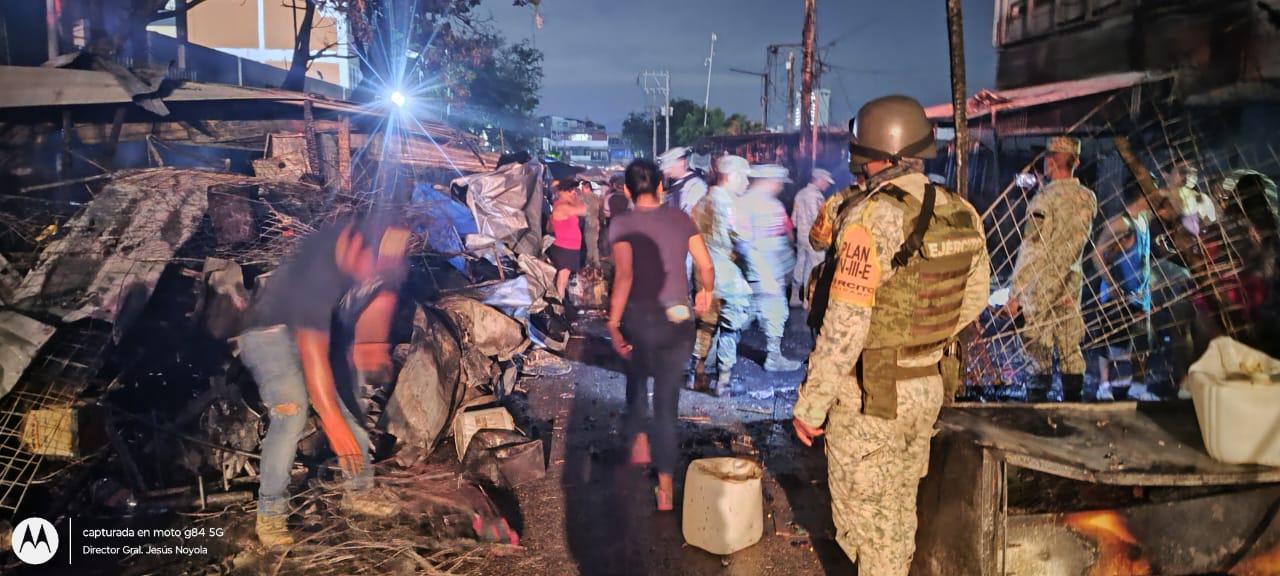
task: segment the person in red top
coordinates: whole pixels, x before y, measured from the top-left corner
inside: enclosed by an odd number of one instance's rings
[[[557,195],[552,207],[551,222],[551,231],[554,237],[553,245],[547,250],[547,255],[556,269],[555,286],[557,296],[563,303],[571,275],[580,271],[583,240],[580,221],[587,213],[586,205],[577,195],[577,182],[569,180],[560,182],[557,186]]]

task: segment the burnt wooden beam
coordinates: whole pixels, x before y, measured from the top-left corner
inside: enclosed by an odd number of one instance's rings
[[[215,144],[266,138],[267,134],[280,132],[303,133],[305,129],[303,120],[207,120],[200,122],[199,129],[192,129],[191,122],[174,120],[153,122],[122,122],[118,142],[143,141],[149,136],[166,141],[186,141],[197,144]],[[14,124],[0,124],[0,147],[13,147],[33,145],[41,135],[60,130],[57,124]],[[61,125],[61,129],[81,145],[111,144],[112,136],[102,123],[73,123]],[[341,127],[338,120],[316,120],[314,124],[317,133],[338,133]]]

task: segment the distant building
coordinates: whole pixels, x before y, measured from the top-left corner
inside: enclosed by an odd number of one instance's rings
[[[811,100],[813,104],[811,108],[811,118],[814,124],[820,127],[830,126],[830,111],[831,89],[820,88],[813,91],[811,95]],[[800,127],[802,97],[798,90],[795,97],[794,110],[788,115],[789,125],[782,131],[798,130]]]
[[[609,154],[610,164],[617,165],[621,165],[629,163],[636,157],[634,152],[626,139],[618,135],[610,135],[608,139],[609,145]]]
[[[304,0],[289,0],[206,0],[188,11],[188,39],[190,43],[206,47],[285,70],[290,68],[298,22],[302,19]],[[322,11],[316,14],[310,45],[313,53],[323,51],[326,55],[314,60],[308,70],[308,76],[349,89],[359,81],[359,61],[352,60],[348,44],[349,30],[344,16],[336,12]],[[153,24],[147,29],[171,37],[176,37],[175,21],[171,18]],[[168,8],[173,9],[174,0],[170,0]]]
[[[1180,88],[1187,93],[1201,93],[1231,85],[1269,83],[1280,79],[1280,27],[1280,6],[1255,0],[1191,0],[1169,1],[1135,0],[995,0],[996,19],[992,37],[998,51],[997,88],[1004,89],[1082,79],[1120,72],[1178,71]]]
[[[562,161],[583,166],[606,166],[612,163],[611,140],[603,125],[591,121],[557,116],[545,116],[539,120],[539,129],[541,133],[541,147],[544,154],[558,156]]]
[[[207,0],[191,5],[187,13],[186,44],[179,42],[178,20],[174,15],[151,23],[143,34],[133,38],[133,30],[112,5],[126,0],[108,0],[102,10],[91,9],[98,5],[86,0],[60,0],[56,2],[0,1],[0,65],[37,66],[55,55],[73,53],[94,43],[93,34],[98,30],[112,38],[128,37],[114,57],[120,65],[168,68],[175,78],[199,82],[277,88],[284,82],[291,58],[297,19],[301,20],[303,11],[293,9],[295,1],[301,6],[303,0]],[[343,19],[323,9],[314,20],[310,47],[313,53],[323,51],[324,55],[312,61],[304,91],[342,99],[350,97],[351,88],[359,83],[359,63],[350,57],[349,31]],[[171,0],[159,15],[176,13],[178,2]]]

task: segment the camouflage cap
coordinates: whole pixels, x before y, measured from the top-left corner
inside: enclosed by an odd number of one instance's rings
[[[1049,138],[1046,148],[1048,152],[1054,152],[1072,154],[1078,156],[1081,152],[1081,144],[1079,140],[1075,138],[1066,136],[1056,136]]]

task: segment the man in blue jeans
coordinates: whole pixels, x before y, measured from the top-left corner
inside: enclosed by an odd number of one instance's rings
[[[409,233],[402,228],[377,224],[369,220],[343,222],[317,231],[302,242],[292,256],[268,278],[249,316],[250,329],[237,338],[241,358],[253,375],[271,419],[262,446],[257,536],[268,547],[288,546],[294,542],[287,529],[290,472],[308,415],[307,405],[314,407],[350,490],[343,501],[344,508],[362,515],[391,515],[395,505],[370,495],[373,482],[368,433],[338,396],[330,363],[330,329],[335,311],[342,307],[358,311],[349,357],[360,381],[375,384],[388,382],[393,373],[388,338],[398,290],[405,276],[405,254]]]

